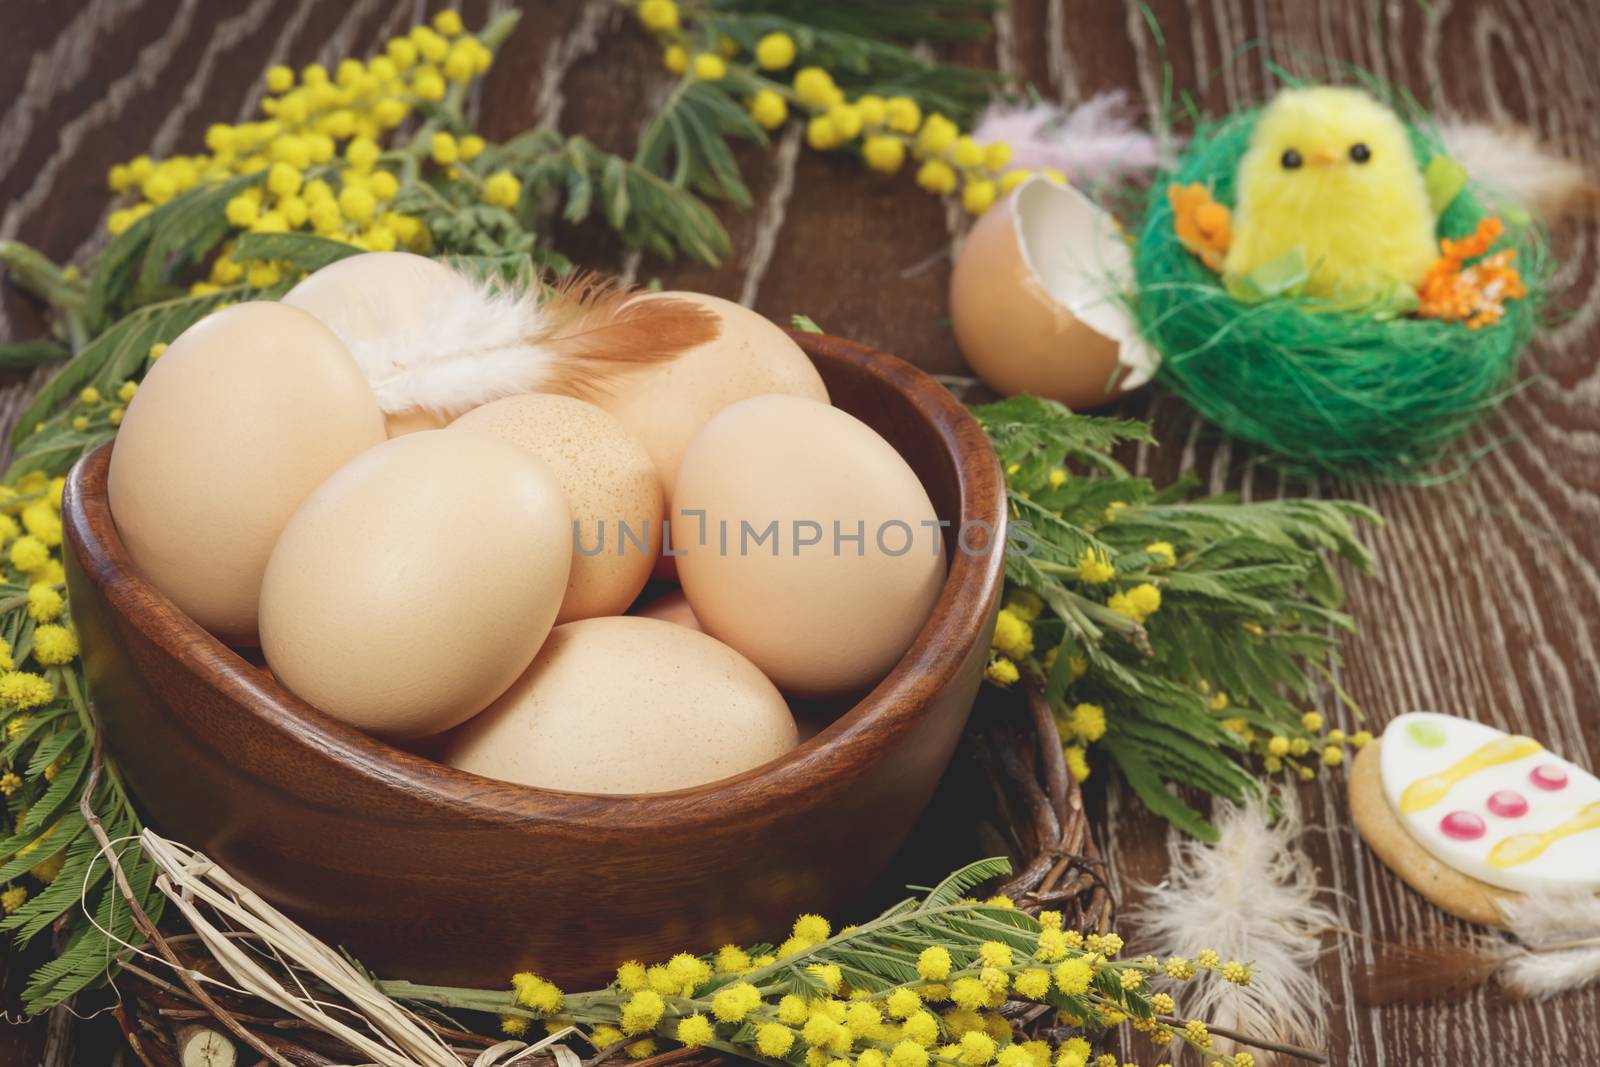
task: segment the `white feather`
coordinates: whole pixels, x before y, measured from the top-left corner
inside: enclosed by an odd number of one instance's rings
[[[1509,931],[1531,951],[1516,954],[1498,971],[1498,977],[1515,996],[1543,999],[1586,986],[1600,979],[1600,896],[1585,891],[1562,893],[1530,893],[1502,905]],[[1554,947],[1564,945],[1575,945],[1565,950]]]
[[[1437,129],[1449,157],[1464,169],[1474,182],[1488,190],[1493,197],[1512,202],[1552,222],[1566,212],[1594,207],[1596,191],[1586,167],[1547,150],[1534,133],[1523,127],[1487,124],[1460,120],[1442,120]]]
[[[387,414],[423,409],[447,417],[511,393],[535,391],[549,384],[559,370],[555,354],[543,344],[553,333],[540,286],[532,278],[522,284],[478,280],[418,254],[365,253],[334,262],[304,279],[282,299],[320,319],[346,344]]]
[[[343,341],[369,382],[384,412],[394,414],[420,410],[450,417],[505,396],[531,392],[562,392],[577,395],[603,388],[610,377],[645,364],[671,359],[718,336],[722,322],[714,310],[683,298],[635,300],[636,291],[616,279],[584,272],[546,286],[532,276],[513,281],[476,280],[441,262],[409,253],[369,252],[338,260],[304,278],[282,300],[314,316]]]
[[[1509,931],[1528,948],[1536,950],[1546,946],[1600,936],[1600,897],[1590,892],[1578,890],[1565,892],[1525,893],[1500,905]]]
[[[1218,801],[1212,815],[1220,837],[1212,847],[1184,838],[1171,849],[1173,863],[1165,882],[1146,889],[1137,909],[1130,914],[1134,952],[1193,958],[1203,949],[1214,948],[1223,958],[1252,963],[1254,972],[1249,986],[1237,987],[1208,976],[1172,989],[1184,1017],[1202,1019],[1257,1037],[1314,1048],[1325,1043],[1328,994],[1312,970],[1322,952],[1321,935],[1339,924],[1336,916],[1316,900],[1320,890],[1314,865],[1298,844],[1302,824],[1294,795],[1286,792],[1279,798],[1283,814],[1271,823],[1266,802],[1259,799],[1240,806]]]
[[[1513,995],[1524,998],[1545,999],[1585,987],[1600,979],[1600,944],[1593,947],[1556,952],[1521,954],[1508,961],[1498,972],[1499,979]]]
[[[448,414],[468,409],[493,396],[535,391],[546,383],[554,364],[552,356],[530,340],[546,333],[545,317],[534,287],[520,292],[483,283],[454,272],[412,292],[404,315],[408,328],[377,337],[346,339],[386,413],[422,409]],[[354,299],[394,301],[394,293],[372,295],[362,292]]]

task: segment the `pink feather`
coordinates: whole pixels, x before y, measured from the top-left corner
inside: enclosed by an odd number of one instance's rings
[[[1086,186],[1154,170],[1165,162],[1157,140],[1134,124],[1134,112],[1124,91],[1101,92],[1069,111],[1044,103],[1023,106],[994,104],[987,109],[972,136],[980,143],[1003,141],[1012,146],[1012,166],[1036,170],[1051,168],[1062,171],[1075,185]]]

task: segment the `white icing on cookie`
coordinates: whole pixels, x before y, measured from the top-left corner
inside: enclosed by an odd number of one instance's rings
[[[1580,889],[1600,891],[1600,778],[1543,748],[1538,742],[1458,717],[1416,711],[1396,718],[1386,729],[1381,748],[1381,780],[1386,799],[1412,837],[1435,857],[1466,875],[1509,890]]]

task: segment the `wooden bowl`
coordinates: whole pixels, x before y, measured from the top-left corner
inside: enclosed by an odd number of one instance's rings
[[[289,914],[381,974],[434,983],[501,986],[518,970],[534,970],[571,989],[604,982],[621,959],[660,960],[674,952],[781,939],[798,913],[837,909],[882,870],[922,810],[952,755],[979,686],[1002,582],[1004,501],[1002,474],[979,426],[946,390],[906,362],[837,338],[795,334],[823,376],[835,404],[883,433],[917,471],[947,529],[949,577],[928,621],[894,671],[822,732],[776,761],[730,779],[666,794],[603,796],[546,791],[485,779],[392,747],[320,713],[204,631],[134,571],[109,513],[106,482],[111,444],[86,457],[71,473],[64,503],[68,579],[95,711],[106,743],[151,827],[205,852]],[[955,543],[966,523],[966,551]]]

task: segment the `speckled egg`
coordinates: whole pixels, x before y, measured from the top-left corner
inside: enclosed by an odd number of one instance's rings
[[[558,624],[592,616],[619,614],[627,610],[648,579],[657,549],[665,507],[658,477],[646,451],[611,415],[591,404],[564,396],[527,394],[503,398],[468,412],[450,425],[451,432],[482,432],[523,448],[546,463],[561,485],[573,519],[573,558],[566,594],[556,620]]]
[[[529,786],[586,793],[650,793],[685,788],[729,777],[768,762],[793,748],[798,742],[797,726],[781,695],[756,667],[732,649],[704,634],[654,618],[611,617],[582,620],[555,628],[529,668],[493,705],[445,738],[437,751],[442,762],[473,773]]]
[[[657,619],[688,627],[699,632],[705,632],[681,588],[673,588],[630,610],[629,614],[641,617]]]

